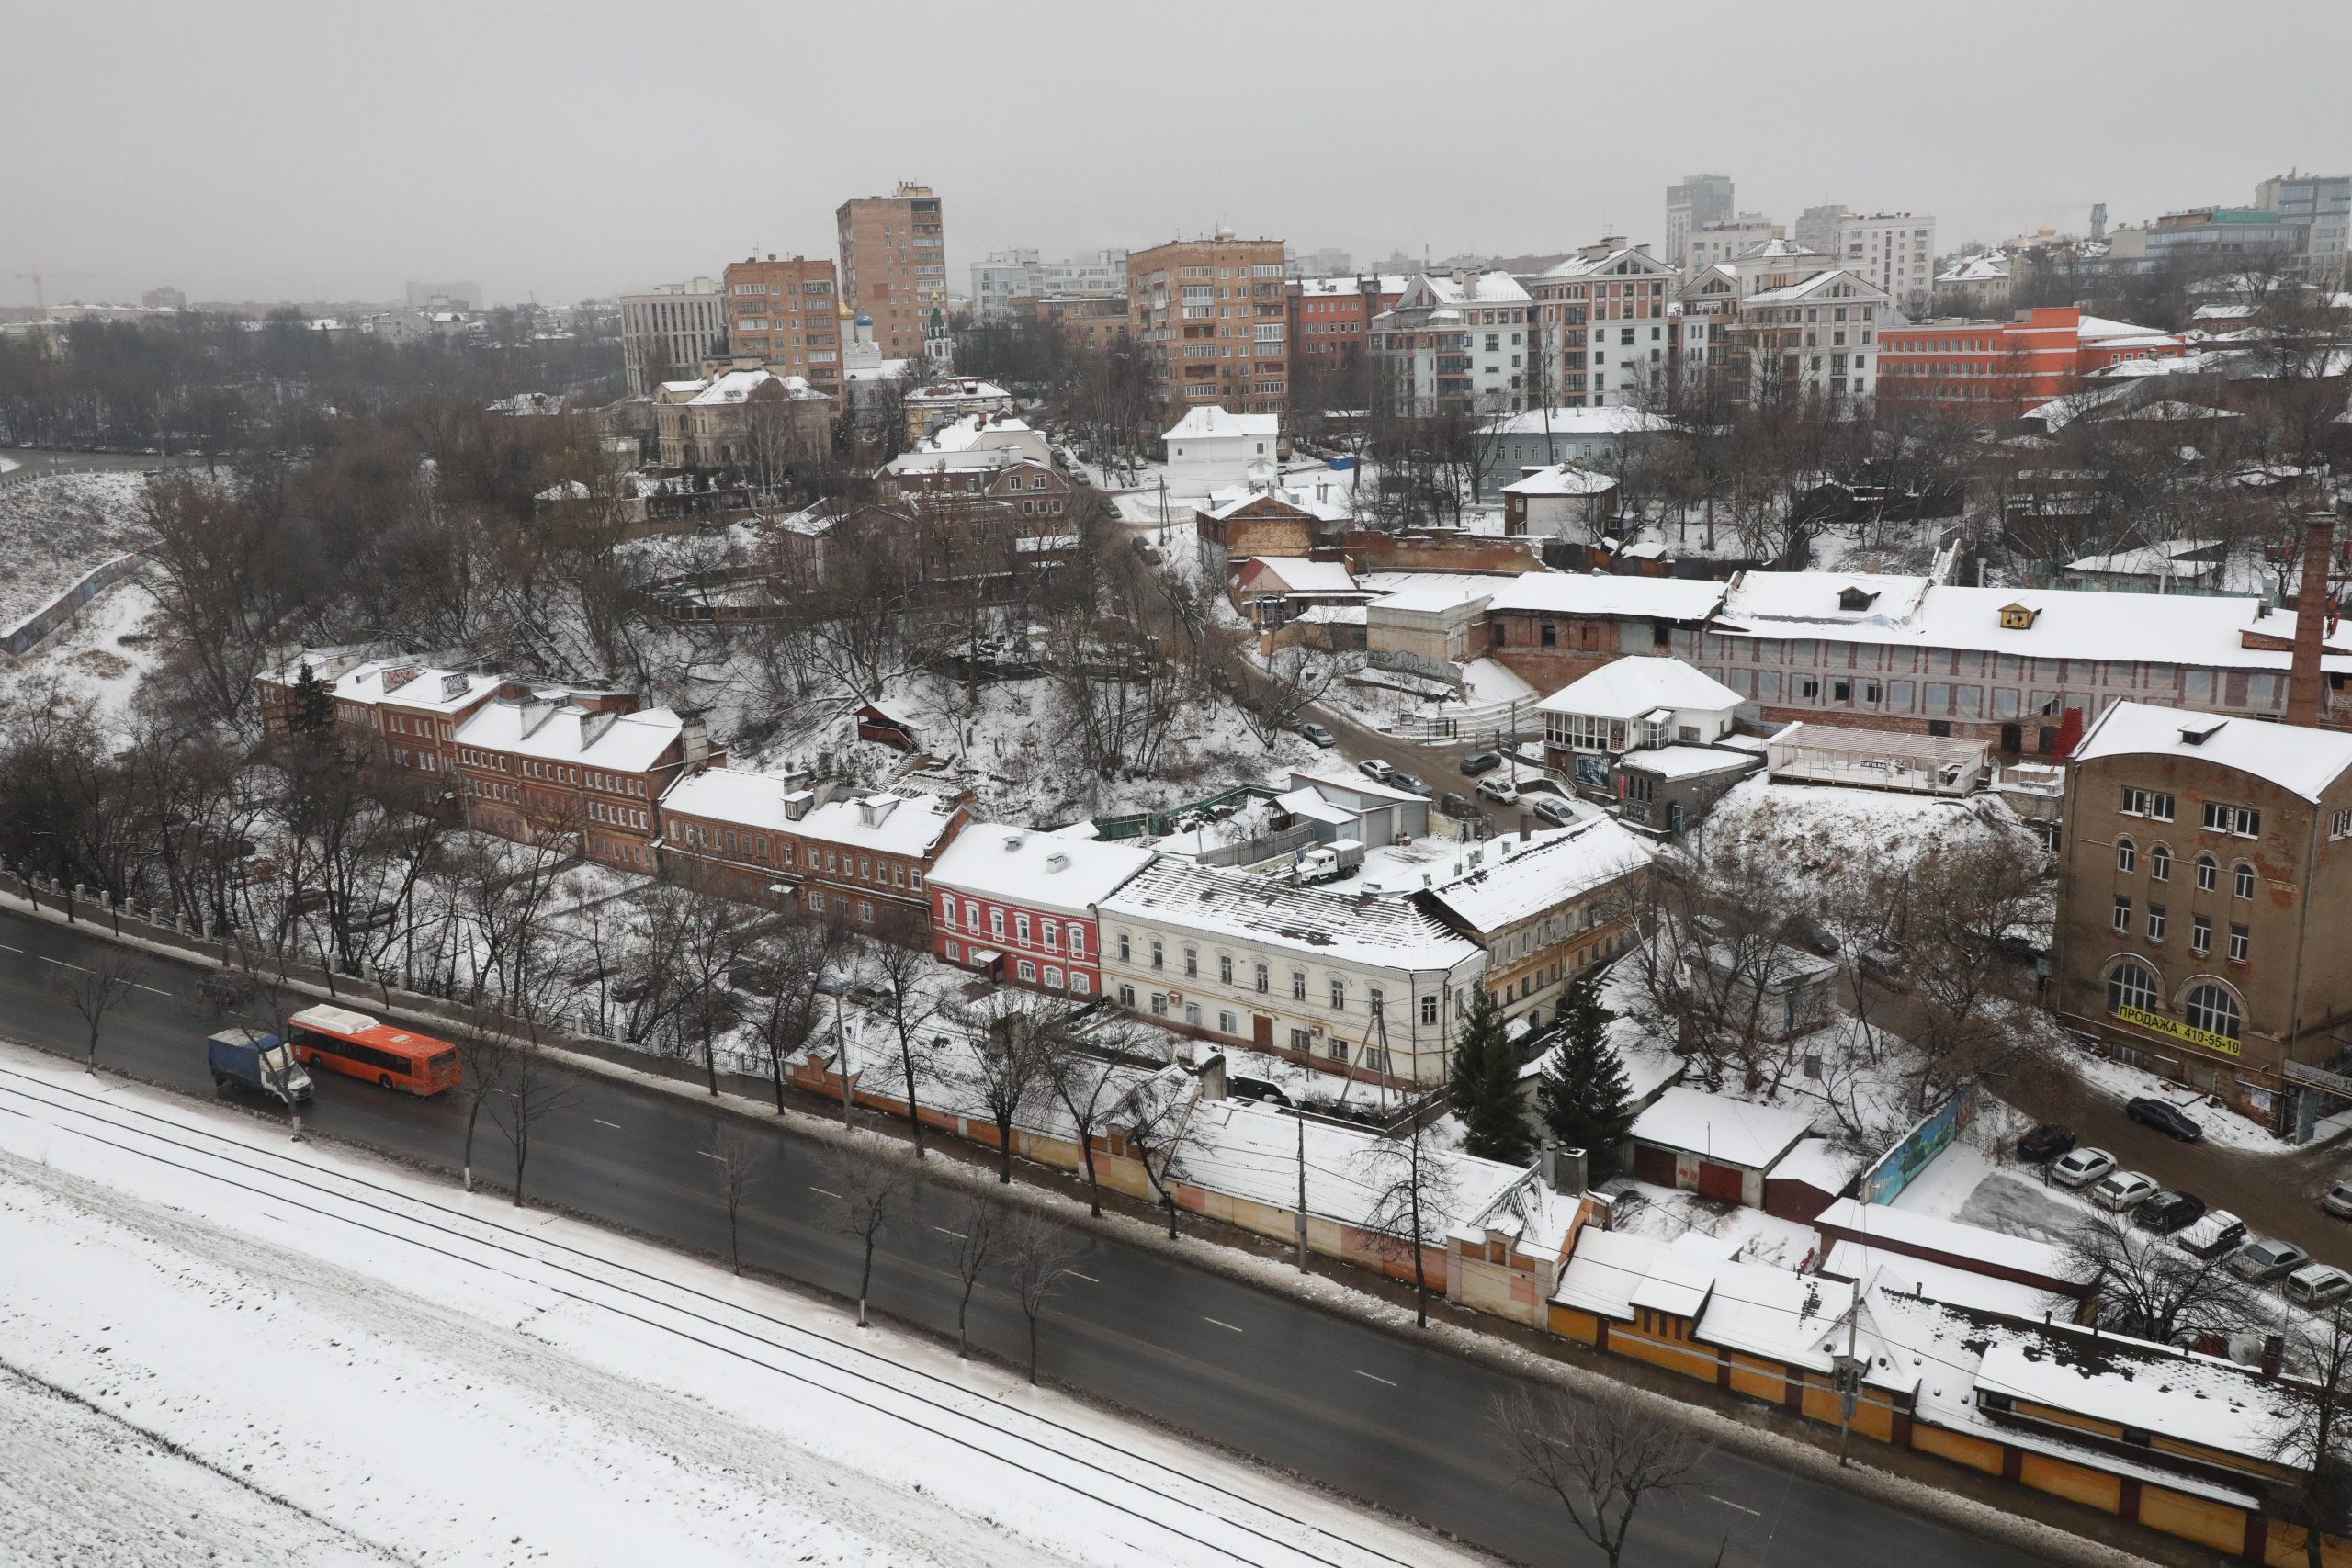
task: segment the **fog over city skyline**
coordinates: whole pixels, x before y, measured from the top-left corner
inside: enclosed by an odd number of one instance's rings
[[[2312,2],[2236,11],[2183,3],[2043,5],[1991,0],[1939,20],[1932,43],[1874,5],[1625,6],[1189,4],[1181,10],[1063,5],[836,6],[708,5],[684,11],[609,3],[331,8],[238,1],[206,8],[101,3],[15,10],[4,32],[15,59],[0,121],[0,305],[31,305],[33,267],[50,275],[49,299],[127,299],[165,283],[198,299],[388,299],[409,279],[478,279],[492,300],[561,302],[707,274],[753,251],[831,256],[837,203],[912,179],[944,197],[951,288],[987,251],[1023,245],[1051,255],[1229,228],[1376,262],[1389,254],[1557,253],[1612,232],[1659,244],[1666,186],[1696,170],[1732,175],[1739,206],[1788,224],[1814,203],[1934,213],[1943,250],[2049,225],[2079,230],[2095,201],[2120,225],[2191,205],[2246,203],[2266,175],[2352,165],[2341,63],[2352,55],[2352,6]]]

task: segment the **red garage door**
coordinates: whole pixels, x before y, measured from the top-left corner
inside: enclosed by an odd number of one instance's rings
[[[1736,1204],[1742,1201],[1744,1191],[1744,1172],[1739,1168],[1702,1160],[1700,1165],[1698,1189],[1702,1196]]]
[[[1676,1157],[1672,1151],[1651,1145],[1636,1145],[1634,1157],[1634,1174],[1637,1179],[1662,1187],[1672,1188],[1676,1185]]]

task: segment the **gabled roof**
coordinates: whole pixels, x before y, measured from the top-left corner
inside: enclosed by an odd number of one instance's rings
[[[495,700],[485,705],[456,730],[454,741],[462,746],[623,773],[641,773],[652,768],[683,731],[684,719],[667,707],[619,714],[593,712],[574,703],[550,704],[548,698]]]
[[[1635,1121],[1628,1135],[1634,1140],[1699,1154],[1718,1163],[1765,1170],[1812,1133],[1811,1118],[1805,1114],[1676,1086],[1669,1088]]]
[[[1816,272],[1795,283],[1754,293],[1746,300],[1744,308],[1766,307],[1821,297],[1824,291],[1842,280],[1853,285],[1853,298],[1867,302],[1883,302],[1890,299],[1886,291],[1854,272],[1842,267],[1832,267]]]
[[[1481,435],[1551,435],[1561,439],[1665,432],[1677,428],[1670,418],[1623,405],[1611,405],[1600,407],[1559,407],[1547,410],[1532,410],[1500,418],[1481,428]]]
[[[2208,761],[2245,772],[2313,802],[2352,766],[2352,733],[2219,716],[2127,701],[2117,703],[2093,722],[2072,756],[2078,762],[2117,756],[2151,755]],[[2205,731],[2206,739],[2195,742],[2184,737],[2183,729]]]
[[[1178,423],[1165,433],[1163,440],[1261,436],[1272,437],[1279,432],[1279,416],[1272,414],[1238,414],[1229,412],[1220,405],[1212,404],[1191,407]]]
[[[1584,496],[1603,494],[1619,487],[1615,478],[1589,470],[1570,463],[1559,463],[1532,470],[1517,481],[1502,487],[1504,493],[1530,496]]]
[[[1261,569],[1261,575],[1269,575],[1294,592],[1354,592],[1359,584],[1344,561],[1322,561],[1302,557],[1253,557],[1235,567],[1237,572],[1253,565]]]
[[[1674,269],[1664,261],[1634,247],[1627,246],[1614,249],[1597,256],[1576,255],[1559,262],[1536,276],[1544,281],[1573,280],[1598,276],[1610,271],[1622,263],[1635,263],[1643,273],[1671,274]]]
[[[2005,257],[1990,254],[1979,254],[1963,258],[1953,265],[1951,269],[1937,276],[1936,282],[1939,284],[1961,284],[2007,280],[2011,276],[2011,263]]]
[[[1101,919],[1124,917],[1345,962],[1416,970],[1447,970],[1476,957],[1481,950],[1406,901],[1368,893],[1344,893],[1289,886],[1269,878],[1205,867],[1189,861],[1163,857],[1099,904]]]
[[[401,657],[370,660],[350,669],[330,683],[336,700],[369,705],[388,701],[408,707],[449,714],[495,691],[501,683],[499,677],[433,668]]]
[[[1598,818],[1523,841],[1501,837],[1466,852],[1481,861],[1475,868],[1414,895],[1418,902],[1463,928],[1487,938],[1600,887],[1609,886],[1648,866],[1653,853],[1645,843],[1612,818]]]
[[[1092,907],[1155,861],[1156,852],[1129,844],[1053,835],[1012,825],[975,823],[967,826],[940,856],[927,878],[933,886],[961,892],[974,892],[1016,904],[1091,914]]]
[[[1738,693],[1679,660],[1667,657],[1632,656],[1615,660],[1546,697],[1537,706],[1542,712],[1596,716],[1630,720],[1661,708],[1706,710],[1729,709],[1747,700]]]

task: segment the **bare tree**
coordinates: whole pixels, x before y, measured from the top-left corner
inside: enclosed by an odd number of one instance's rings
[[[906,1100],[916,1158],[922,1159],[927,1154],[920,1109],[920,1086],[931,1074],[934,1057],[933,1027],[938,1006],[935,995],[923,983],[934,974],[928,951],[911,944],[883,941],[869,945],[866,967],[881,995],[877,1010],[891,1028],[897,1065]]]
[[[525,1046],[522,1039],[503,1027],[503,1020],[485,1014],[481,1026],[460,1032],[455,1044],[460,1058],[459,1086],[467,1105],[461,1162],[464,1190],[473,1191],[473,1156],[479,1122],[486,1106],[505,1093],[514,1055]]]
[[[1044,1072],[1049,1089],[1071,1120],[1071,1134],[1079,1147],[1092,1214],[1099,1219],[1102,1213],[1094,1145],[1109,1129],[1112,1118],[1133,1075],[1122,1072],[1101,1055],[1104,1047],[1115,1047],[1118,1036],[1070,1027],[1053,1031],[1046,1039]],[[1114,1022],[1103,1029],[1118,1032],[1122,1025]]]
[[[1053,999],[1001,989],[989,993],[964,1011],[963,1023],[969,1041],[968,1059],[973,1088],[997,1133],[1001,1185],[1012,1182],[1012,1143],[1016,1125],[1050,1089],[1047,1070],[1056,1033],[1067,1027],[1067,1008]]]
[[[893,1220],[913,1180],[912,1167],[893,1149],[863,1138],[839,1151],[830,1162],[830,1178],[834,1184],[829,1195],[835,1226],[856,1238],[863,1248],[857,1298],[858,1327],[868,1326],[867,1303],[876,1248],[879,1235]]]
[[[2256,1311],[2253,1297],[2219,1255],[2206,1259],[2136,1228],[2124,1214],[2101,1214],[2085,1219],[2065,1239],[2070,1270],[2085,1281],[2098,1281],[2101,1323],[2119,1332],[2165,1344],[2208,1332],[2226,1334],[2243,1325]]]
[[[1038,1328],[1040,1318],[1082,1255],[1080,1243],[1070,1232],[1046,1217],[1024,1208],[1009,1213],[1004,1229],[1003,1242],[1010,1285],[1027,1324],[1029,1354],[1028,1377],[1033,1385],[1038,1380]]]
[[[1130,1085],[1109,1113],[1110,1123],[1133,1147],[1164,1213],[1170,1240],[1178,1240],[1178,1204],[1172,1167],[1181,1149],[1199,1090],[1198,1079],[1172,1066],[1149,1079]]]
[[[729,1236],[729,1252],[732,1272],[741,1275],[740,1220],[744,1201],[760,1179],[768,1150],[767,1143],[741,1122],[729,1119],[718,1123],[705,1156],[715,1162],[715,1178],[727,1215]]]
[[[957,1327],[959,1359],[968,1359],[967,1309],[976,1287],[998,1250],[1005,1212],[993,1201],[976,1196],[967,1199],[957,1213],[955,1229],[949,1233],[955,1244],[952,1253],[953,1265],[960,1285]]]
[[[2272,1387],[2285,1407],[2270,1457],[2292,1471],[2294,1478],[2285,1486],[2287,1512],[2306,1529],[2305,1561],[2309,1568],[2324,1568],[2326,1535],[2352,1535],[2352,1303],[2338,1303],[2303,1326],[2298,1348],[2301,1354],[2301,1375],[2279,1379]]]
[[[141,985],[145,966],[132,951],[108,943],[100,945],[87,965],[53,961],[51,985],[86,1026],[85,1071],[94,1075],[103,1026],[107,1017],[129,998],[131,991]]]
[[[1518,1481],[1549,1491],[1560,1501],[1579,1534],[1603,1553],[1611,1568],[1622,1565],[1632,1524],[1641,1504],[1654,1494],[1663,1499],[1696,1484],[1705,1447],[1683,1423],[1633,1389],[1603,1387],[1572,1399],[1557,1392],[1519,1389],[1497,1404],[1493,1422],[1513,1459]]]
[[[533,1138],[543,1121],[567,1105],[576,1092],[571,1081],[555,1072],[539,1045],[523,1041],[508,1057],[502,1093],[490,1103],[491,1117],[508,1139],[514,1155],[513,1203],[518,1207],[523,1203],[525,1174]]]
[[[770,1074],[778,1115],[785,1111],[785,1062],[808,1042],[820,1024],[829,1000],[817,986],[829,968],[841,929],[820,919],[794,919],[767,931],[752,948],[748,958],[768,993],[753,1011],[761,1053]]]
[[[1365,1226],[1378,1236],[1381,1251],[1392,1258],[1408,1256],[1412,1265],[1417,1325],[1426,1329],[1429,1290],[1425,1251],[1432,1235],[1442,1240],[1456,1196],[1454,1167],[1435,1145],[1423,1117],[1416,1115],[1398,1134],[1374,1141],[1356,1156],[1357,1175],[1372,1193]]]

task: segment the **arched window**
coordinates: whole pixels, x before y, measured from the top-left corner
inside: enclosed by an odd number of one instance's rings
[[[2184,1010],[2187,1022],[2192,1027],[2233,1040],[2239,1037],[2242,1015],[2235,998],[2219,986],[2207,984],[2193,987],[2187,998]]]
[[[2136,870],[2136,851],[2132,840],[2128,838],[2120,838],[2116,842],[2116,866],[2120,873],[2130,874]]]
[[[2250,864],[2242,862],[2233,865],[2233,897],[2240,899],[2251,899],[2255,897],[2256,878],[2255,871]]]
[[[2149,854],[2150,875],[2153,880],[2160,882],[2168,881],[2173,856],[2167,846],[2160,843],[2152,846]]]
[[[2206,854],[2199,854],[2196,862],[2197,874],[2197,886],[2199,891],[2214,891],[2218,885],[2218,866],[2212,856]]]
[[[2108,984],[2108,1004],[2110,1014],[2125,1007],[2153,1011],[2156,1007],[2160,994],[2160,983],[2156,976],[2144,965],[2134,961],[2126,960],[2118,964],[2110,972]]]

